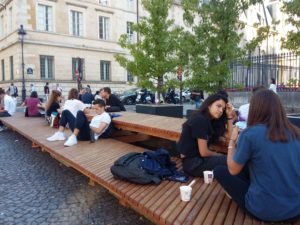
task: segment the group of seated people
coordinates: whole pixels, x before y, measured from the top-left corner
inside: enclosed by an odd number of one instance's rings
[[[74,88],[69,91],[68,101],[66,100],[62,109],[61,109],[59,104],[60,98],[60,94],[55,90],[53,90],[46,106],[46,113],[49,117],[53,113],[60,113],[59,130],[52,135],[53,136],[47,138],[48,141],[60,141],[65,139],[64,131],[68,123],[68,125],[72,132],[72,135],[68,137],[68,138],[64,144],[66,146],[72,146],[77,144],[77,140],[85,141],[88,140],[94,141],[101,137],[107,137],[110,132],[110,128],[111,118],[108,112],[113,112],[126,111],[125,107],[119,99],[115,95],[111,93],[111,89],[108,87],[104,87],[100,92],[102,99],[97,99],[92,102],[93,106],[92,107],[96,113],[90,123],[87,117],[88,109],[86,104],[79,100],[79,95],[78,90]]]
[[[16,111],[16,102],[4,89],[0,88],[0,117],[10,117],[14,115]],[[6,128],[5,127],[1,121],[0,122],[0,131],[2,131]]]
[[[233,106],[228,101],[228,96],[223,93],[212,94],[203,102],[198,110],[183,124],[180,138],[177,144],[181,159],[184,172],[194,177],[202,177],[205,170],[213,170],[215,178],[234,201],[251,216],[269,222],[291,222],[300,219],[300,129],[289,122],[284,108],[278,96],[274,92],[263,87],[255,87],[253,92],[250,103],[241,107],[237,118]],[[59,130],[46,140],[51,141],[66,140],[64,146],[72,146],[77,144],[77,140],[96,140],[100,137],[108,136],[111,118],[108,112],[125,111],[124,106],[116,96],[112,94],[110,88],[106,87],[100,90],[101,99],[94,100],[92,106],[97,115],[89,122],[86,115],[88,109],[82,101],[78,100],[79,96],[77,89],[71,89],[68,98],[61,108],[60,103],[61,94],[54,89],[46,106],[46,113],[49,117],[53,112],[61,114],[59,125]],[[4,100],[4,106],[0,110],[0,116],[11,116],[15,111],[15,106],[9,96],[0,87],[0,100]],[[210,150],[211,146],[218,143],[223,137],[229,141],[227,156]],[[39,103],[34,94],[24,103],[29,106],[34,103],[38,105]],[[246,122],[246,128],[242,130],[233,124],[239,119]],[[64,133],[67,123],[72,133],[67,140]],[[32,111],[29,107],[27,115],[32,115]]]
[[[272,91],[262,87],[258,87],[253,90],[250,104],[243,106],[239,115],[240,119],[246,121],[246,128],[242,130],[238,127],[234,126],[235,118],[232,106],[224,94],[215,94],[208,97],[190,119],[183,124],[181,136],[178,145],[178,149],[181,154],[183,169],[188,175],[202,177],[205,170],[213,170],[215,178],[234,201],[251,216],[269,222],[292,222],[300,219],[300,129],[289,122],[284,108],[278,96]],[[221,138],[227,138],[229,142],[227,156],[209,150],[212,144],[217,144]]]

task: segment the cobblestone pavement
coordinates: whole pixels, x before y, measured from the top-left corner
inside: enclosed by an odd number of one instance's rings
[[[88,185],[88,179],[73,169],[61,165],[54,159],[50,155],[31,148],[31,143],[20,135],[8,130],[0,133],[0,225],[25,225],[29,224],[36,225],[52,224],[63,225],[78,225],[101,224],[124,225],[128,224],[133,225],[150,225],[151,223],[130,209],[120,206],[117,199],[116,199],[100,186],[93,187]]]

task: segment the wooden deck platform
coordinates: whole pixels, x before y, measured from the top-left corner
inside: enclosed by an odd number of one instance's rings
[[[193,196],[191,201],[187,203],[180,200],[179,191],[179,186],[182,184],[169,181],[163,181],[159,186],[151,185],[138,185],[115,179],[113,177],[110,171],[110,167],[116,159],[128,152],[133,151],[140,152],[144,150],[135,146],[112,139],[108,139],[100,140],[95,143],[85,142],[79,142],[76,146],[65,148],[62,141],[56,142],[49,142],[45,139],[52,134],[55,130],[46,125],[45,121],[40,118],[25,118],[22,113],[9,118],[0,118],[5,125],[24,136],[28,139],[40,146],[41,150],[49,153],[56,159],[68,166],[72,167],[91,179],[91,183],[96,183],[102,186],[108,190],[119,199],[121,204],[131,207],[138,212],[156,224],[167,225],[175,224],[173,225],[190,224],[199,225],[203,224],[207,225],[211,224],[218,225],[250,225],[265,224],[247,216],[236,204],[226,197],[220,185],[216,182],[210,185],[204,184],[202,179],[198,179],[196,183],[193,187]],[[180,161],[176,160],[179,167],[180,167]]]

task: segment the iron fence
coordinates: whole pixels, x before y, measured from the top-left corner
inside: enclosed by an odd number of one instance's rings
[[[275,78],[278,89],[299,89],[300,85],[300,56],[294,53],[283,53],[281,54],[275,54],[261,55],[255,56],[249,55],[245,58],[239,59],[230,64],[231,76],[228,82],[229,88],[233,88],[248,89],[255,86],[259,85],[263,85],[268,86],[270,78]]]

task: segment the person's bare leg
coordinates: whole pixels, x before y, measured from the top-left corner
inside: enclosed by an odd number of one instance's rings
[[[65,127],[61,126],[59,126],[59,130],[60,132],[64,132]]]
[[[73,132],[73,134],[77,137],[79,133],[79,129],[75,128]]]

